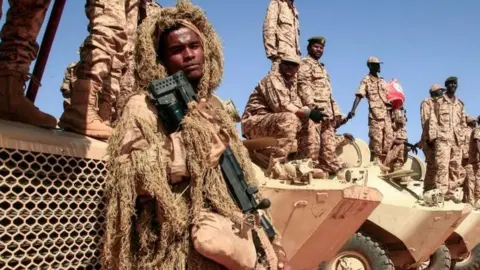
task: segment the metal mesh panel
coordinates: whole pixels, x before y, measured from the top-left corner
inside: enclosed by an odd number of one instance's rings
[[[103,161],[0,148],[0,256],[0,269],[99,269],[99,250],[104,224],[103,186],[107,171]]]

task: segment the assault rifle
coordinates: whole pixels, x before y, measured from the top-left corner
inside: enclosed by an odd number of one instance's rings
[[[164,79],[153,80],[147,88],[155,100],[158,113],[166,129],[169,134],[177,131],[182,120],[188,110],[188,104],[192,101],[197,101],[197,95],[182,70]],[[230,195],[244,214],[256,214],[258,209],[265,209],[269,208],[271,203],[268,199],[263,199],[258,203],[254,197],[258,190],[257,186],[248,186],[241,168],[230,147],[228,146],[220,159],[221,170],[227,185]],[[275,235],[274,227],[264,215],[260,215],[260,223],[268,237],[272,240]]]

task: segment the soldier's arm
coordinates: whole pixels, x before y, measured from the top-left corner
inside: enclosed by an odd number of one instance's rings
[[[355,95],[355,99],[350,112],[349,113],[348,117],[350,118],[354,116],[357,108],[362,98],[366,96],[367,84],[364,80],[362,80],[358,89]]]
[[[427,120],[430,116],[431,112],[431,109],[429,104],[427,101],[423,101],[421,104],[420,110],[421,118],[421,123],[422,127],[424,127]]]
[[[311,66],[307,63],[302,61],[300,68],[297,74],[297,91],[301,101],[303,105],[307,106],[311,109],[315,108],[315,103],[313,99],[311,76],[311,70],[312,70]]]
[[[277,23],[279,12],[279,5],[277,0],[271,0],[269,5],[267,11],[263,26],[263,37],[264,45],[266,52],[268,58],[270,58],[277,55],[276,38],[277,40],[276,33]]]

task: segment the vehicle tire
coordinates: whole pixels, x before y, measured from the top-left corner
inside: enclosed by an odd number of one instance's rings
[[[461,261],[454,261],[453,260],[451,269],[454,270],[476,270],[480,269],[480,244],[477,244],[472,250],[467,258]]]
[[[428,264],[429,265],[424,268],[420,268],[420,269],[429,270],[450,270],[452,261],[451,259],[451,255],[449,249],[444,245],[442,245],[431,256]]]
[[[379,243],[366,236],[361,233],[355,233],[348,241],[334,258],[330,262],[320,265],[319,269],[324,270],[333,270],[337,269],[338,265],[349,263],[355,264],[353,269],[376,270],[395,270],[393,263]]]

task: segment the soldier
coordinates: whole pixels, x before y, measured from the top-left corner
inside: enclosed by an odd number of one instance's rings
[[[469,159],[469,163],[473,165],[473,169],[475,174],[475,184],[473,190],[473,197],[476,202],[474,206],[475,208],[480,209],[480,128],[478,125],[471,134],[470,140]],[[480,114],[477,118],[477,124],[480,125]]]
[[[462,145],[465,139],[464,131],[466,124],[464,108],[463,102],[455,96],[458,81],[456,77],[450,77],[445,81],[446,93],[435,102],[431,117],[430,138],[434,145],[434,163],[436,175],[435,176],[436,185],[442,192],[445,196],[445,200],[452,200],[459,203],[459,199],[454,196],[456,187],[463,184],[465,177],[465,171],[462,166]]]
[[[434,164],[434,144],[431,138],[430,134],[435,134],[434,126],[432,125],[433,129],[431,131],[431,123],[430,118],[433,112],[434,107],[434,103],[441,97],[442,97],[446,89],[438,84],[433,84],[430,88],[429,92],[431,97],[425,99],[421,104],[420,111],[422,131],[421,139],[419,143],[417,144],[422,150],[424,152],[426,164],[426,173],[424,181],[424,192],[431,190],[436,188],[435,179],[434,179],[436,174]]]
[[[466,118],[465,137],[464,143],[462,145],[462,153],[463,151],[462,160],[462,165],[466,173],[465,182],[464,180],[463,187],[464,195],[463,202],[472,204],[473,206],[475,203],[474,193],[476,177],[473,168],[473,164],[469,164],[469,157],[470,145],[471,137],[473,132],[476,127],[476,120],[472,117],[467,116]]]
[[[46,12],[51,0],[44,0],[36,1],[33,5],[31,1],[21,0],[9,0],[10,7],[7,13],[6,21],[1,31],[0,36],[1,40],[0,47],[0,118],[7,120],[16,121],[41,127],[53,129],[57,124],[57,120],[52,116],[41,111],[29,100],[24,96],[24,85],[30,76],[29,71],[29,67],[32,61],[36,59],[39,47],[36,40],[45,17]]]
[[[97,100],[100,96],[103,101],[100,108],[100,114],[105,114],[104,118],[108,119],[112,112],[112,108],[120,91],[120,80],[126,61],[125,57],[130,49],[127,45],[128,41],[127,28],[127,20],[130,10],[126,10],[125,0],[112,1],[94,0],[88,0],[84,10],[90,21],[88,28],[90,33],[85,40],[80,52],[80,61],[77,65],[76,72],[77,79],[73,86],[70,106],[65,110],[60,119],[59,126],[64,129],[73,131],[77,133],[105,140],[111,135],[112,129],[99,115],[97,108]]]
[[[229,193],[218,163],[221,155],[228,145],[238,159],[248,183],[257,184],[248,154],[229,115],[222,108],[214,109],[207,101],[219,85],[223,75],[223,53],[220,39],[205,16],[203,10],[187,1],[179,1],[176,7],[162,9],[156,16],[147,17],[140,27],[136,61],[137,69],[144,71],[137,79],[137,93],[129,98],[118,121],[113,134],[109,140],[109,176],[106,181],[107,217],[102,260],[102,269],[223,269],[253,269],[268,264],[269,269],[287,268],[285,254],[276,237],[272,244],[262,236],[262,230],[256,222],[249,224],[244,223],[247,217],[241,213]],[[168,134],[153,100],[145,90],[152,80],[168,76],[182,70],[199,96],[199,102],[192,102],[179,131]],[[252,229],[259,233],[261,245],[265,250],[264,261],[258,261],[256,249],[251,237]]]
[[[391,107],[386,97],[387,92],[386,83],[382,77],[377,74],[381,72],[380,64],[384,64],[375,57],[369,57],[367,61],[367,65],[369,69],[369,74],[361,81],[360,86],[357,91],[355,100],[351,110],[348,116],[349,119],[354,117],[356,109],[362,98],[366,97],[369,103],[369,135],[370,141],[369,145],[374,163],[378,164],[383,170],[388,169],[383,164],[384,159],[386,154],[390,149],[391,144],[393,140],[393,133],[391,119]]]
[[[113,109],[108,98],[103,103],[103,99],[99,105],[99,115],[103,120],[103,121],[109,125],[116,119],[128,97],[132,94],[135,83],[135,77],[134,72],[135,68],[134,53],[136,50],[137,31],[138,25],[142,22],[145,17],[153,15],[159,11],[161,7],[156,1],[150,0],[136,0],[132,1],[125,1],[127,14],[126,16],[127,20],[127,25],[126,30],[128,38],[127,46],[125,50],[125,61],[126,65],[122,72],[120,83],[120,90],[116,99],[116,103]]]
[[[324,37],[313,37],[308,40],[307,52],[308,50],[308,56],[302,60],[298,74],[298,94],[303,105],[307,106],[311,109],[317,109],[322,111],[325,116],[318,126],[320,133],[320,148],[318,163],[318,167],[326,172],[334,174],[341,170],[342,165],[336,154],[335,131],[336,127],[342,123],[345,117],[343,115],[337,103],[332,95],[332,90],[330,81],[330,77],[326,69],[324,64],[319,61],[323,54],[326,41]]]
[[[278,72],[274,71],[270,72],[267,76],[262,79],[248,99],[241,121],[242,133],[245,138],[252,139],[266,137],[273,137],[277,138],[279,142],[270,155],[270,163],[267,172],[272,173],[274,178],[283,178],[279,164],[285,164],[287,157],[296,144],[298,145],[299,157],[306,157],[314,160],[318,160],[318,134],[315,130],[314,123],[308,119],[316,116],[316,112],[305,106],[303,108],[301,102],[297,95],[295,80],[296,75],[299,68],[300,60],[299,56],[284,56],[281,61]]]
[[[280,60],[283,56],[301,55],[299,44],[299,27],[298,12],[294,4],[294,0],[271,0],[269,4],[263,26],[263,40],[267,58],[272,61],[271,71],[278,71]]]
[[[391,148],[387,154],[384,164],[389,167],[390,171],[396,171],[402,169],[404,164],[406,160],[407,155],[406,144],[408,143],[407,138],[406,121],[407,123],[406,114],[404,107],[392,110],[392,120],[391,118],[393,134],[393,140]]]
[[[73,62],[69,63],[65,71],[63,80],[61,86],[60,90],[64,99],[63,106],[64,110],[70,105],[71,91],[73,84],[76,80],[75,75],[75,68],[78,62]]]

